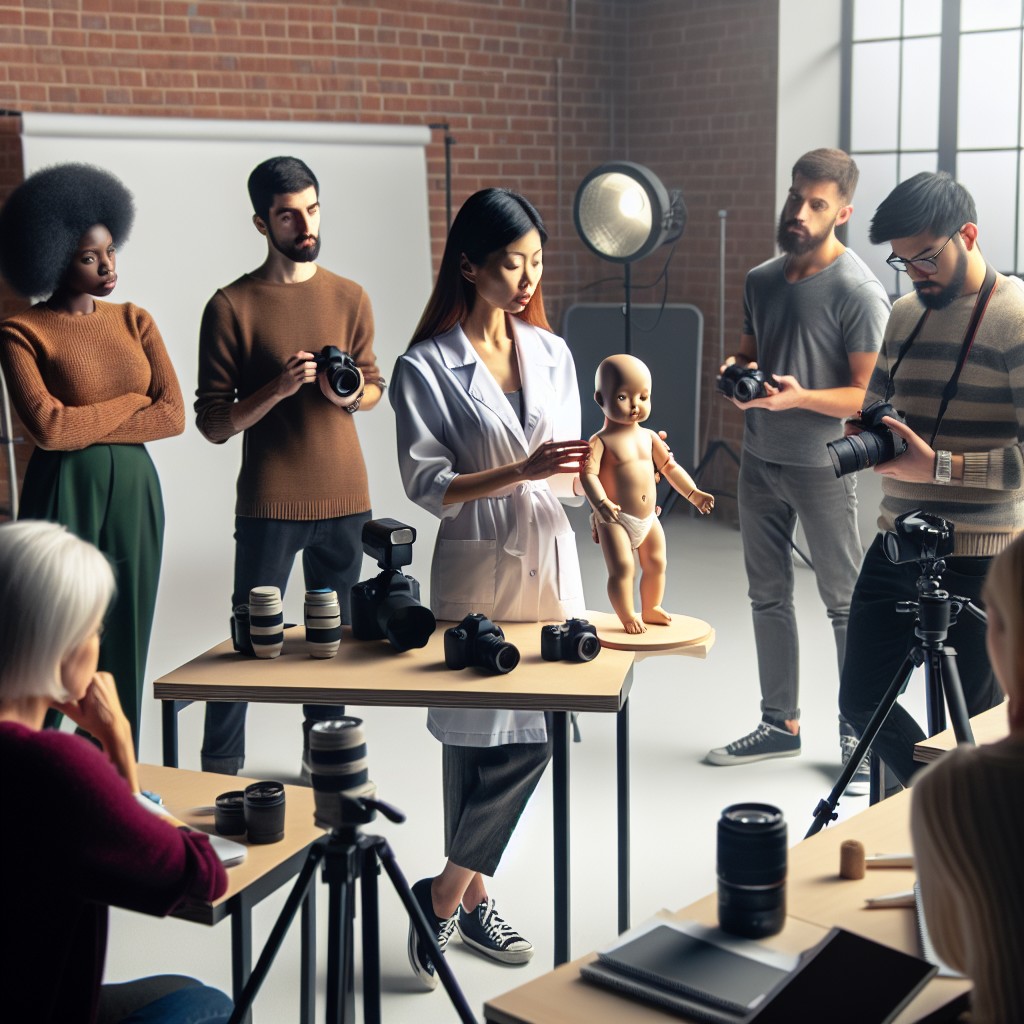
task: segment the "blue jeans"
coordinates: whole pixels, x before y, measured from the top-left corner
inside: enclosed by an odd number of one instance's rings
[[[232,605],[247,604],[250,591],[255,586],[277,586],[284,596],[296,554],[301,551],[306,589],[328,587],[337,591],[344,624],[350,622],[350,590],[359,579],[362,562],[362,528],[373,513],[366,512],[323,520],[297,521],[236,516],[235,526],[235,563]],[[246,702],[207,702],[201,758],[203,771],[237,774],[244,764]],[[313,721],[335,718],[345,713],[341,705],[304,705],[305,734]]]
[[[799,661],[797,625],[793,599],[794,569],[790,543],[798,516],[803,527],[815,573],[818,590],[833,628],[840,672],[844,661],[850,602],[863,554],[857,522],[856,478],[853,474],[836,479],[833,467],[802,467],[766,462],[744,450],[738,484],[739,518],[752,612],[761,694],[761,711],[765,717],[779,723],[799,718]]]
[[[97,1024],[225,1024],[233,1010],[232,1000],[221,991],[204,985],[194,979],[181,976],[153,976],[129,982],[102,986],[100,992]]]
[[[880,534],[869,548],[853,595],[847,639],[847,655],[841,679],[840,709],[859,733],[864,729],[915,641],[915,615],[896,612],[896,601],[917,599],[916,582],[921,572],[917,562],[895,565],[885,557]],[[1000,703],[1004,699],[988,660],[984,625],[964,610],[947,633],[946,647],[954,649],[969,716],[976,715]],[[913,761],[913,746],[926,736],[913,717],[897,703],[888,715],[871,747],[905,786],[922,765]],[[991,557],[954,557],[946,560],[947,569],[942,576],[942,586],[952,595],[967,597],[981,607],[981,592]]]

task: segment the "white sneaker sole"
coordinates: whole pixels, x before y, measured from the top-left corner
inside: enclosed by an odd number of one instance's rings
[[[458,930],[460,937],[467,947],[477,954],[504,964],[515,965],[527,963],[535,955],[533,946],[525,950],[496,950],[479,943],[463,934],[460,927]]]
[[[710,750],[705,758],[705,763],[717,766],[726,766],[750,763],[761,761],[798,756],[802,752],[799,746],[795,750],[747,755],[731,755],[723,751]]]
[[[407,944],[408,959],[415,975],[427,989],[431,991],[435,989],[439,982],[436,970],[432,973],[425,971],[419,961],[417,954],[418,936],[415,928],[410,922]]]

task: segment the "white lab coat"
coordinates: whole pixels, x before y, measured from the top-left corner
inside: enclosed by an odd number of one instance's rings
[[[550,333],[510,317],[523,386],[524,426],[520,424],[510,403],[460,327],[416,345],[398,360],[390,393],[397,420],[398,459],[405,489],[410,499],[442,519],[431,567],[431,607],[438,619],[460,620],[473,611],[485,614],[495,622],[560,620],[582,614],[585,607],[574,534],[555,493],[572,498],[573,474],[556,474],[547,480],[520,483],[498,495],[444,506],[443,497],[454,476],[517,462],[548,440],[577,440],[580,436],[580,405],[573,360],[563,340]],[[529,711],[438,708],[428,711],[428,729],[442,742],[473,747],[546,740],[543,713]]]

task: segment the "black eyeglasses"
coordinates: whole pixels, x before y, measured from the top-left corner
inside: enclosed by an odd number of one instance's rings
[[[934,254],[928,257],[905,259],[892,254],[886,259],[886,263],[897,272],[907,272],[911,266],[918,272],[927,276],[931,276],[937,273],[936,260],[946,246],[959,232],[959,227]]]

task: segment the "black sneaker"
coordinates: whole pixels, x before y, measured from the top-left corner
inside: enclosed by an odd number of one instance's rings
[[[871,755],[869,751],[864,757],[847,785],[845,792],[847,796],[858,796],[867,795],[870,791],[870,761]],[[840,717],[840,742],[843,767],[847,765],[859,742],[859,738],[854,732],[852,726]]]
[[[532,958],[534,951],[533,945],[506,922],[496,911],[493,898],[479,904],[472,912],[467,912],[460,906],[457,916],[457,927],[462,940],[474,951],[505,964],[524,964]]]
[[[431,896],[431,878],[425,878],[412,885],[412,893],[421,907],[428,923],[437,925],[437,942],[443,954],[456,926],[456,913],[446,919],[440,918],[434,913]],[[411,921],[410,923],[407,944],[408,957],[414,972],[429,991],[437,987],[438,981],[434,965],[427,950],[420,941],[419,936]]]
[[[705,759],[705,763],[722,766],[747,763],[768,759],[797,756],[800,752],[801,743],[799,734],[793,735],[784,727],[779,727],[763,720],[754,731],[726,746],[710,750]]]

